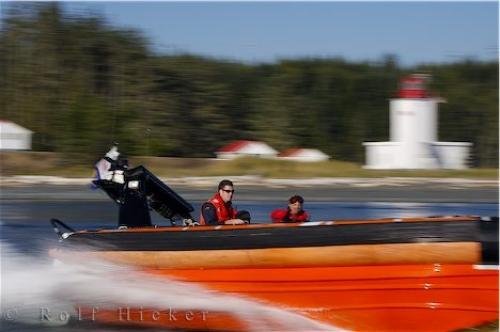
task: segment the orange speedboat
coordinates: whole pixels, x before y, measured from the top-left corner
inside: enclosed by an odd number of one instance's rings
[[[332,326],[354,331],[446,331],[475,326],[498,318],[498,218],[483,219],[471,216],[361,220],[342,220],[293,224],[256,224],[236,226],[152,227],[74,232],[65,234],[62,247],[51,251],[52,255],[62,260],[78,257],[92,257],[137,267],[152,274],[198,284],[210,289],[225,293],[236,294],[297,313]],[[245,329],[245,325],[227,313],[210,314],[206,319],[171,321],[165,314],[156,320],[143,318],[153,315],[143,315],[140,321],[138,308],[127,323],[190,329],[238,330]],[[117,316],[114,310],[98,312],[100,321],[113,322]]]
[[[60,232],[63,222],[51,220],[61,239],[61,247],[51,250],[51,255],[61,261],[88,258],[96,258],[130,266],[158,277],[190,283],[223,294],[234,294],[246,299],[291,312],[334,328],[359,331],[448,331],[475,326],[498,319],[498,217],[486,218],[463,216],[363,220],[337,220],[305,223],[158,227],[151,225],[148,206],[171,220],[176,216],[190,220],[193,207],[143,167],[124,171],[125,181],[118,185],[111,181],[98,183],[120,206],[119,229]],[[156,308],[128,308],[126,320],[121,319],[123,312],[112,308],[94,313],[96,320],[116,324],[126,324],[195,330],[246,330],[252,327],[230,312],[208,312],[187,311],[184,319],[175,319]],[[279,326],[270,326],[275,330],[284,330]]]

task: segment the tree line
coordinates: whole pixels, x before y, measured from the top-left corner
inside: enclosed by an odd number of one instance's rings
[[[439,141],[465,141],[473,143],[473,160],[477,166],[498,166],[498,61],[484,62],[465,59],[454,63],[421,65],[410,68],[400,66],[393,55],[371,62],[350,62],[340,58],[310,58],[283,60],[275,63],[247,64],[186,54],[158,54],[152,51],[146,38],[139,31],[119,29],[110,25],[99,15],[74,16],[65,13],[56,2],[6,6],[2,13],[2,27],[0,33],[0,117],[13,121],[34,131],[33,150],[81,154],[95,159],[115,140],[130,155],[208,157],[223,144],[236,139],[252,139],[264,141],[279,150],[296,146],[317,148],[339,160],[364,162],[363,141],[386,141],[389,136],[389,99],[396,94],[400,77],[417,72],[432,75],[431,90],[448,101],[439,108]]]

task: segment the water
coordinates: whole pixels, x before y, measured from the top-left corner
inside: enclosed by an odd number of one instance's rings
[[[57,238],[48,222],[49,218],[58,218],[76,229],[112,228],[117,224],[117,209],[114,203],[107,201],[41,201],[20,200],[1,202],[1,213],[2,295],[2,331],[37,331],[41,330],[67,332],[92,331],[116,331],[121,329],[76,320],[74,303],[83,303],[104,305],[108,303],[136,303],[164,308],[198,308],[202,310],[225,310],[241,316],[249,322],[249,327],[258,331],[269,330],[268,321],[279,325],[285,330],[335,330],[332,326],[324,326],[288,312],[233,296],[211,292],[203,288],[174,281],[162,282],[133,270],[100,262],[80,262],[73,266],[54,266],[47,256],[47,249],[57,245]],[[487,216],[498,215],[498,203],[444,203],[322,202],[308,202],[305,207],[314,220],[350,219],[444,215],[461,215],[465,214]],[[282,206],[282,201],[239,201],[236,205],[238,209],[251,211],[253,221],[266,221],[274,208]],[[40,308],[49,308],[52,314],[65,312],[73,316],[67,325],[64,320],[40,321]],[[168,225],[163,219],[152,212],[153,222],[160,225]],[[197,202],[193,205],[198,210],[202,202]],[[133,332],[137,329],[126,329]]]

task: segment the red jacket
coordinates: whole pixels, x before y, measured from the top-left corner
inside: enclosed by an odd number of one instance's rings
[[[237,213],[236,209],[232,208],[231,202],[225,203],[224,202],[217,192],[211,199],[206,202],[213,204],[216,210],[217,218],[219,224],[224,224],[224,221],[232,219],[235,219]],[[201,212],[199,220],[200,225],[207,225]]]
[[[277,209],[271,212],[271,219],[273,223],[288,222],[304,222],[309,221],[309,214],[305,211],[304,210],[300,211],[297,215],[291,215],[289,210],[287,209]]]

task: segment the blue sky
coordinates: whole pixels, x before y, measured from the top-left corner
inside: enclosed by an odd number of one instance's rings
[[[206,56],[253,63],[260,62],[272,62],[284,58],[315,57],[340,57],[354,61],[378,61],[386,54],[395,54],[401,64],[406,66],[426,62],[449,62],[467,58],[482,60],[498,59],[498,2],[485,2],[251,2],[66,2],[64,8],[75,13],[90,12],[104,16],[109,24],[121,28],[132,28],[143,32],[150,42],[153,50],[166,54],[185,52]]]

